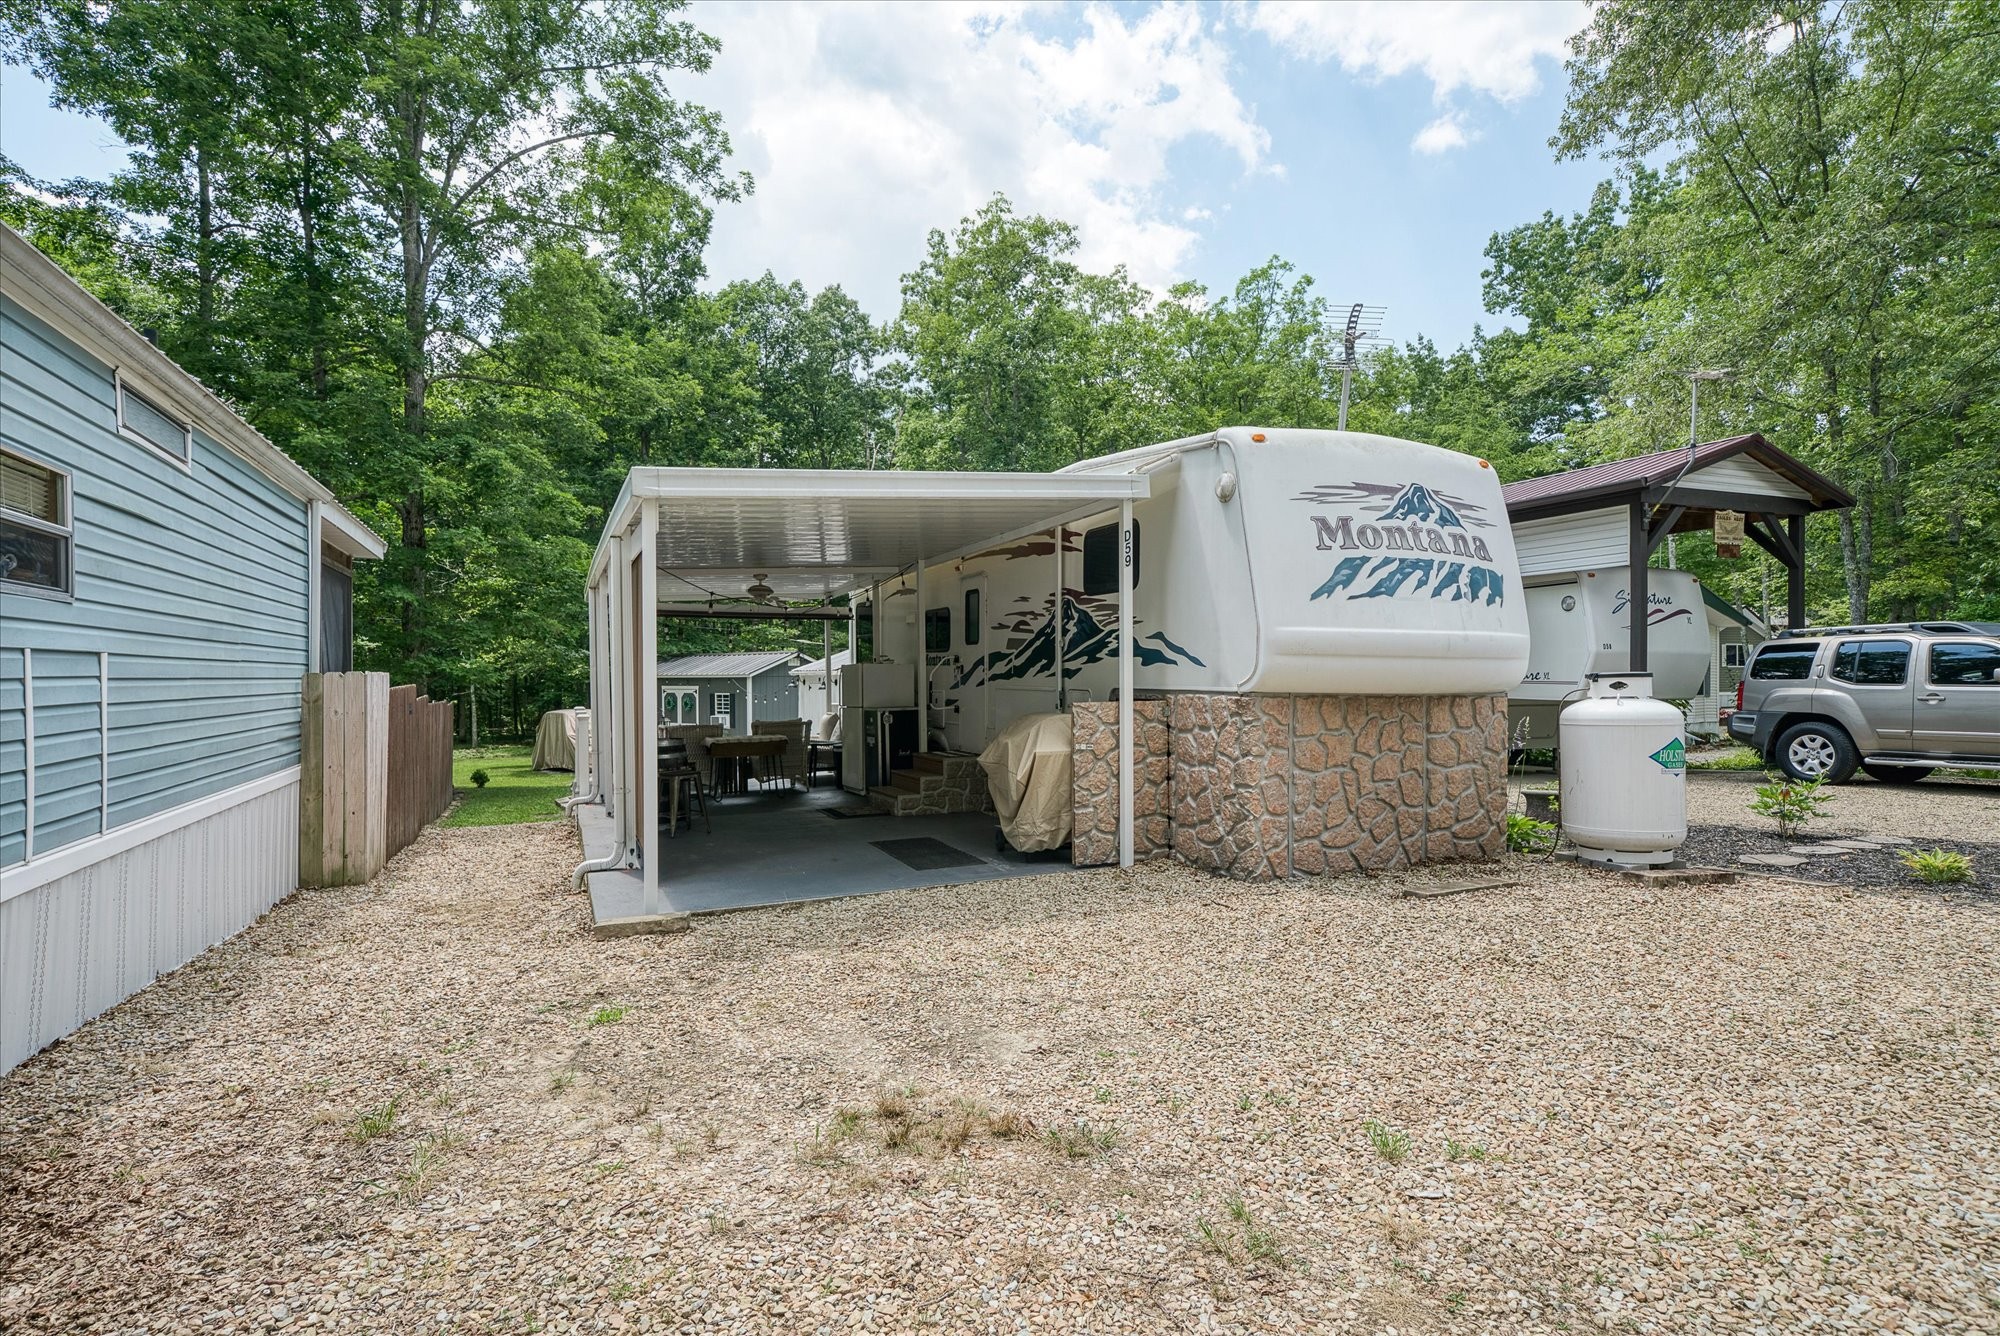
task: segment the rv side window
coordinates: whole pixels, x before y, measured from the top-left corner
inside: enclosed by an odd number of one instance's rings
[[[969,647],[980,645],[982,622],[980,600],[980,591],[977,587],[965,590],[964,601],[964,620],[963,627],[964,643]]]
[[[1830,672],[1834,677],[1847,682],[1864,685],[1900,685],[1905,682],[1911,649],[1909,642],[1885,640],[1847,641],[1837,649]]]
[[[1084,532],[1082,545],[1083,563],[1083,594],[1088,595],[1115,594],[1118,590],[1118,524],[1111,523]],[[1141,555],[1141,527],[1135,519],[1132,532],[1133,544],[1132,588],[1137,589],[1142,568]]]
[[[1750,668],[1749,677],[1758,680],[1803,680],[1809,677],[1811,668],[1820,646],[1817,642],[1778,641],[1768,643],[1760,649]]]
[[[949,607],[939,607],[926,610],[924,623],[925,633],[925,650],[930,653],[949,653],[951,646],[951,617]]]

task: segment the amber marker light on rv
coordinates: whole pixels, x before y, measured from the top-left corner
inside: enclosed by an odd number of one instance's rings
[[[1265,441],[1266,437],[1264,433],[1252,433],[1251,438],[1252,442],[1260,443]]]

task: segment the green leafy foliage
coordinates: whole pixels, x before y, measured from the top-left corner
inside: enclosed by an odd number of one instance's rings
[[[130,165],[106,181],[35,182],[0,158],[0,214],[319,476],[391,545],[357,573],[357,663],[464,702],[479,694],[482,730],[525,735],[544,708],[578,702],[585,688],[584,573],[607,508],[632,465],[1037,469],[1230,424],[1327,427],[1337,420],[1339,310],[1307,275],[1275,256],[1223,290],[1185,283],[1161,295],[1079,264],[1076,228],[994,197],[911,255],[898,312],[878,326],[837,286],[814,293],[777,275],[705,290],[703,258],[719,204],[747,192],[718,117],[685,98],[717,50],[674,0],[554,6],[151,4],[17,0],[0,9],[0,56],[43,75],[61,105],[103,118],[133,150]],[[1613,173],[1580,212],[1528,219],[1487,242],[1483,297],[1510,324],[1446,350],[1418,334],[1369,358],[1355,376],[1350,425],[1480,455],[1507,481],[1686,442],[1690,368],[1733,367],[1736,380],[1703,388],[1698,435],[1758,431],[1853,491],[1858,507],[1809,530],[1809,609],[1821,620],[2000,616],[2000,489],[1966,484],[2000,474],[1999,171],[1999,31],[1982,5],[1604,2],[1576,42],[1557,156],[1607,155]],[[1683,534],[1677,559],[1719,594],[1757,610],[1783,581],[1762,551],[1723,561],[1703,534]],[[817,628],[681,621],[664,625],[669,652],[796,647],[818,655]]]
[[[1935,884],[1952,884],[1970,880],[1973,874],[1973,864],[1969,857],[1960,853],[1938,849],[1928,850],[1904,850],[1899,853],[1899,859],[1909,870],[1926,883]]]
[[[1556,826],[1551,823],[1534,819],[1519,813],[1509,813],[1507,820],[1507,841],[1509,849],[1516,852],[1540,852],[1548,849],[1556,834]]]
[[[1767,772],[1766,783],[1757,786],[1750,807],[1752,811],[1772,819],[1777,823],[1780,835],[1789,838],[1799,833],[1807,823],[1820,817],[1824,808],[1832,799],[1832,794],[1822,792],[1824,780],[1801,781]]]

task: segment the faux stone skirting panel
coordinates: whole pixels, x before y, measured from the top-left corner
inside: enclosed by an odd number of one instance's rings
[[[1070,709],[1073,731],[1073,811],[1072,860],[1077,866],[1117,863],[1117,706],[1115,702],[1077,702]],[[1134,795],[1134,858],[1141,861],[1166,856],[1171,850],[1170,803],[1172,793],[1169,754],[1168,703],[1158,700],[1133,701],[1135,774]]]
[[[1177,693],[1167,702],[1135,702],[1140,765],[1135,793],[1135,854],[1142,859],[1166,851],[1192,865],[1246,880],[1383,870],[1430,862],[1497,856],[1505,849],[1505,697],[1299,697]],[[1077,741],[1075,863],[1112,863],[1116,857],[1115,705],[1095,701],[1072,709]],[[1148,727],[1163,708],[1167,727]]]

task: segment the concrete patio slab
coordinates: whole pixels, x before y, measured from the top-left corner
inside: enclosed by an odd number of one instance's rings
[[[989,814],[906,817],[854,814],[868,807],[865,800],[836,789],[771,789],[713,801],[707,830],[697,816],[691,831],[684,825],[662,843],[662,886],[666,919],[720,913],[899,890],[1037,875],[1068,868],[1068,861],[995,852],[996,820]],[[601,926],[653,917],[644,915],[640,872],[631,869],[591,874],[587,879],[594,921]],[[613,827],[597,806],[577,809],[586,856],[594,858],[610,849]],[[950,866],[922,869],[910,866],[903,841],[928,838],[961,856]],[[676,931],[627,927],[626,931]]]

